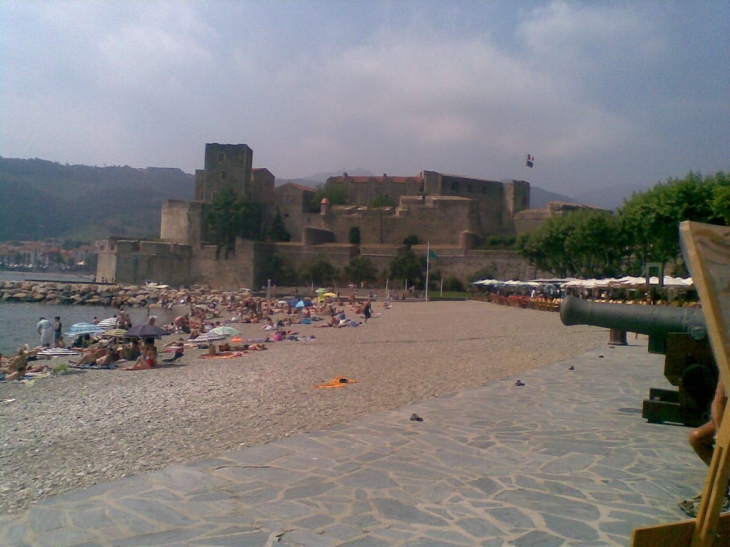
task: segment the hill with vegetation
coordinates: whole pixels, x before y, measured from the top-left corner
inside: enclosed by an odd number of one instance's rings
[[[194,192],[194,176],[175,168],[151,168],[140,169],[124,166],[100,167],[62,164],[39,159],[22,159],[0,158],[0,241],[35,241],[47,239],[71,239],[90,242],[113,235],[123,235],[135,237],[159,237],[161,206],[166,199],[192,200]]]

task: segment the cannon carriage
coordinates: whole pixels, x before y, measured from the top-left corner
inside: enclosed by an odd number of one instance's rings
[[[642,416],[650,422],[658,423],[671,422],[695,427],[708,421],[710,408],[719,376],[718,370],[709,340],[703,312],[697,308],[676,308],[660,306],[641,306],[625,304],[596,303],[570,296],[564,299],[560,307],[560,318],[565,325],[590,325],[611,329],[611,343],[618,344],[624,343],[626,331],[649,336],[648,352],[665,355],[664,376],[676,389],[651,388],[648,399],[643,401]]]

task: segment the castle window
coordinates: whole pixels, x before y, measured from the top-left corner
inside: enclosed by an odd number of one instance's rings
[[[222,180],[226,180],[227,178],[227,171],[221,171],[221,178]]]
[[[225,152],[219,152],[218,155],[218,160],[221,161],[225,160]]]
[[[458,183],[452,181],[451,188],[453,191],[457,191],[458,189]]]

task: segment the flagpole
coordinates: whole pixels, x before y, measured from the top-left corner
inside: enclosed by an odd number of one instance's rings
[[[429,271],[430,249],[430,241],[428,241],[427,244],[427,267],[426,271],[425,292],[425,301],[428,302],[428,293]]]

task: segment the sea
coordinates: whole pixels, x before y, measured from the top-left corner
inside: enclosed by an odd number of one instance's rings
[[[100,320],[116,315],[119,311],[114,307],[54,305],[31,303],[0,302],[0,353],[5,356],[12,354],[25,344],[34,347],[40,345],[40,338],[36,329],[40,317],[44,317],[52,322],[55,316],[59,316],[63,325],[64,331],[77,322],[92,322],[96,316]],[[82,276],[48,272],[28,272],[0,271],[0,280],[22,280],[55,281],[69,283],[93,281],[93,276]],[[162,312],[158,309],[149,310],[145,308],[127,308],[133,325],[145,323],[150,313],[158,316],[157,325],[163,325],[173,319],[174,312]]]

